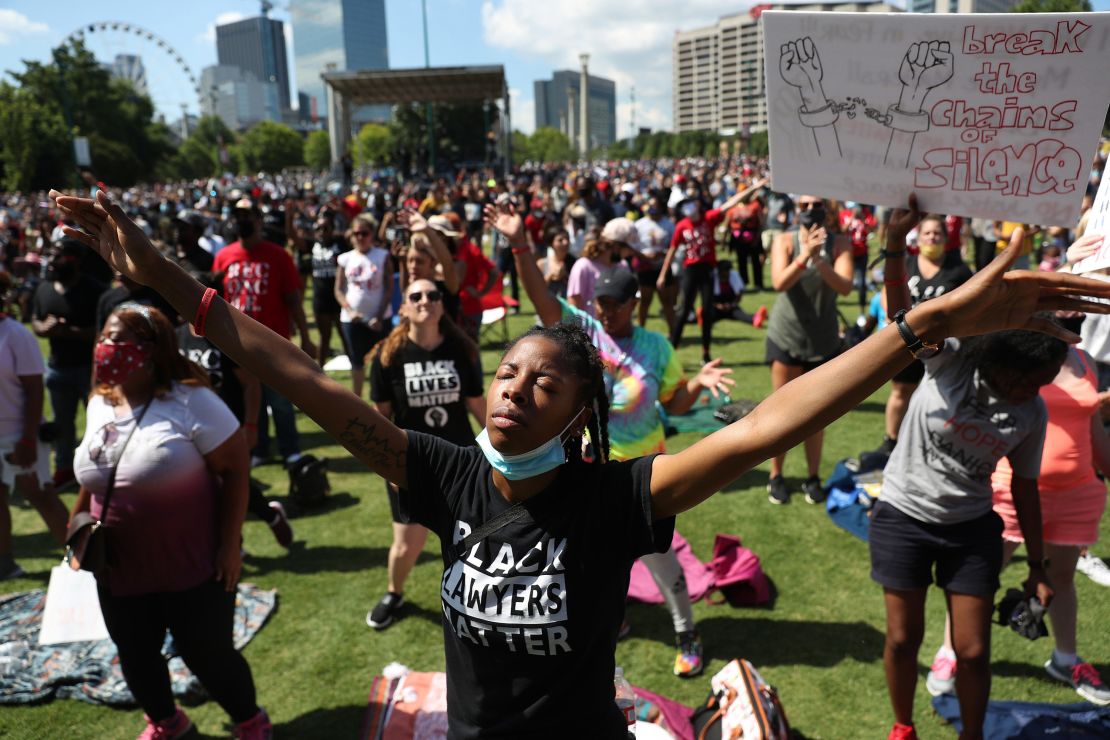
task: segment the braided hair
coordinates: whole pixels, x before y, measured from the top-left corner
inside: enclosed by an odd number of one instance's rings
[[[604,365],[596,348],[580,324],[569,322],[560,322],[547,326],[533,326],[508,346],[507,350],[525,337],[538,336],[554,342],[560,349],[560,358],[573,373],[583,380],[579,396],[584,405],[593,411],[585,428],[600,454],[597,459],[604,464],[609,458],[609,436],[608,431],[609,401],[604,380]],[[569,461],[581,461],[581,436],[575,436],[564,445]]]

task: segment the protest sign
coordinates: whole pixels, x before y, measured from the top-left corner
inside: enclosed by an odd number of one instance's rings
[[[1105,236],[1110,234],[1110,188],[1107,184],[1107,180],[1104,176],[1100,183],[1096,196],[1089,214],[1084,234],[1099,234]],[[1076,263],[1071,270],[1075,273],[1081,273],[1110,268],[1110,239],[1105,239],[1102,245],[1095,254]]]
[[[1071,227],[1075,224],[1110,97],[1110,13],[973,15],[767,11],[763,13],[772,187],[776,190],[892,206],[904,205],[915,190],[923,209],[941,213]]]

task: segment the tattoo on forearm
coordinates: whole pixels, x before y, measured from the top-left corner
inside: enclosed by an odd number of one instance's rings
[[[367,424],[357,417],[352,417],[347,421],[346,426],[339,438],[340,443],[359,458],[371,466],[392,467],[404,470],[406,463],[406,450],[392,449],[388,439],[376,435],[377,424]]]

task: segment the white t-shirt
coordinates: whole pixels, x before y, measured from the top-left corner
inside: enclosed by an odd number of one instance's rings
[[[15,319],[4,318],[0,320],[0,437],[21,436],[23,429],[25,398],[23,387],[19,380],[20,376],[43,375],[45,370],[42,354],[36,338],[29,330]]]
[[[218,544],[217,484],[203,457],[220,446],[239,430],[239,422],[220,398],[207,387],[176,384],[163,398],[154,398],[139,427],[128,440],[142,407],[119,417],[103,397],[94,393],[87,406],[85,435],[74,456],[74,469],[77,480],[93,494],[89,513],[98,518],[103,515],[103,499],[111,469],[118,464],[114,491],[105,522],[112,532],[112,549],[119,566],[109,570],[107,583],[114,595],[180,591],[197,585],[213,575]]]
[[[1087,315],[1081,326],[1080,332],[1081,338],[1080,348],[1084,350],[1099,363],[1110,363],[1110,315],[1096,314],[1092,313]],[[1083,277],[1110,282],[1110,277],[1102,273],[1085,273]]]
[[[383,300],[388,300],[384,284],[384,272],[385,262],[389,255],[388,250],[378,247],[374,247],[364,254],[357,250],[351,250],[338,255],[337,262],[339,269],[343,269],[347,287],[345,296],[349,305],[367,320],[377,315]],[[341,310],[340,321],[345,322],[352,321],[350,312],[345,308]],[[391,316],[391,308],[386,308],[385,317]]]

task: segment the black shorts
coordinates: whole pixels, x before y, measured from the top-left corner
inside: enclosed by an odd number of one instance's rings
[[[824,364],[838,355],[840,353],[835,353],[827,357],[813,361],[809,361],[800,359],[791,354],[779,346],[769,338],[767,338],[765,347],[765,364],[770,364],[776,361],[788,366],[795,367],[802,367],[803,371],[807,372],[816,368]]]
[[[935,565],[935,582],[941,589],[961,594],[992,597],[999,587],[1003,550],[1002,540],[1003,522],[993,511],[970,521],[947,525],[931,524],[915,519],[880,499],[872,510],[869,533],[869,542],[872,568],[871,577],[882,586],[897,590],[915,590],[927,588],[934,581],[933,572]]]
[[[636,275],[641,286],[646,286],[654,289],[662,268],[651,268],[649,269],[637,271]]]
[[[893,376],[892,381],[901,383],[914,384],[919,384],[923,378],[925,369],[923,362],[915,359],[906,367]]]
[[[411,520],[402,513],[399,497],[400,497],[400,489],[386,481],[385,484],[391,512],[392,522],[400,524],[412,524]]]
[[[366,354],[380,341],[386,337],[388,333],[376,331],[363,322],[341,322],[339,328],[346,342],[350,362],[353,369],[360,369],[364,367]]]
[[[335,296],[334,289],[335,283],[334,279],[320,278],[312,278],[313,287],[312,304],[314,314],[337,315],[341,312],[341,308]]]

